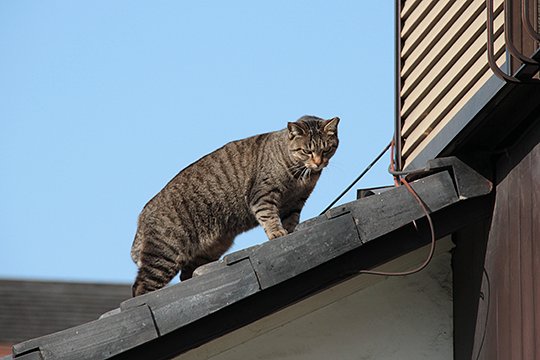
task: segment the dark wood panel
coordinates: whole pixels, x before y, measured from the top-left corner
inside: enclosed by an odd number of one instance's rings
[[[508,271],[508,288],[503,288],[504,293],[500,295],[508,299],[508,308],[503,315],[508,319],[509,326],[510,354],[517,359],[521,359],[521,321],[515,321],[514,318],[522,319],[521,304],[521,274],[520,269],[521,261],[520,257],[521,249],[521,243],[519,203],[519,193],[521,189],[518,169],[508,177],[504,189],[500,188],[506,194],[507,210],[507,238],[506,245],[508,250],[506,262]]]
[[[491,221],[491,217],[483,221],[478,221],[452,235],[452,239],[455,244],[452,257],[453,297],[454,345],[454,359],[475,359],[472,355],[476,322],[476,318],[485,319],[487,312],[484,306],[478,306],[487,300],[487,284],[482,282],[485,254]],[[479,299],[471,296],[471,294],[483,294]],[[472,267],[471,264],[478,264]]]
[[[485,298],[480,298],[477,318],[473,359],[480,352],[480,359],[534,359],[540,357],[540,344],[537,340],[540,333],[540,170],[540,116],[535,125],[523,132],[523,136],[505,150],[496,163],[497,173],[496,200],[486,253],[485,262],[486,273],[483,278],[481,292]]]
[[[522,0],[511,1],[512,5],[511,9],[512,15],[512,25],[511,29],[512,33],[512,39],[515,46],[523,55],[529,57],[538,49],[538,45],[532,37],[528,33],[524,27],[521,17],[522,5]],[[531,17],[530,22],[533,27],[537,26],[539,21],[537,12],[538,6],[537,0],[529,0],[528,3],[529,13]],[[512,57],[511,64],[512,70],[513,72],[517,71],[522,64],[520,60]]]
[[[507,241],[509,232],[508,215],[508,196],[507,185],[503,184],[497,188],[497,196],[496,207],[495,211],[500,213],[500,222],[494,222],[492,230],[493,235],[497,241],[496,245],[495,264],[491,267],[486,269],[489,274],[495,273],[493,285],[496,285],[493,290],[493,294],[496,298],[494,312],[490,313],[490,317],[488,325],[495,324],[496,330],[496,352],[499,359],[510,359],[510,337],[508,331],[510,328],[510,303],[509,299],[510,287],[509,260],[509,242]]]
[[[533,151],[534,153],[531,160],[532,178],[531,203],[532,211],[532,217],[533,221],[531,225],[532,243],[533,275],[536,274],[533,278],[533,297],[534,301],[533,305],[535,310],[534,313],[534,324],[540,324],[540,276],[537,274],[540,274],[540,221],[537,219],[540,219],[540,186],[538,186],[538,180],[540,177],[540,148],[538,145]],[[536,341],[536,347],[534,351],[535,359],[540,359],[540,344]],[[535,332],[536,338],[540,337],[540,327],[536,327]]]
[[[519,172],[515,178],[520,182],[519,200],[520,244],[520,287],[522,290],[521,303],[522,317],[523,319],[521,332],[522,336],[522,359],[534,359],[535,336],[534,321],[534,315],[533,284],[533,279],[534,275],[533,270],[532,247],[533,240],[532,237],[532,207],[531,194],[533,186],[533,182],[531,170],[532,156],[528,156],[523,161],[519,168]]]

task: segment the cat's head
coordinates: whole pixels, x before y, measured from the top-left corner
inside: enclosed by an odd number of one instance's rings
[[[337,117],[327,120],[311,116],[305,116],[294,122],[289,122],[288,125],[289,150],[291,157],[295,163],[302,165],[313,171],[319,171],[328,165],[329,160],[334,154],[339,144],[337,128],[340,119]]]

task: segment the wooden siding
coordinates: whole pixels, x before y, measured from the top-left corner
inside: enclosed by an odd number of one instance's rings
[[[442,1],[434,0],[405,0],[401,9],[402,25],[401,109],[403,149],[402,153],[406,166],[426,145],[439,130],[450,122],[454,116],[489,79],[493,75],[487,63],[486,41],[486,9],[485,0]],[[498,65],[503,67],[506,60],[506,54],[504,40],[504,21],[503,0],[494,0],[495,15],[494,30],[496,39],[494,49]]]
[[[500,158],[497,164],[498,182],[496,193],[495,208],[487,246],[485,267],[476,323],[473,357],[486,360],[499,359],[540,359],[540,291],[540,207],[540,129],[537,125],[534,141],[536,145],[523,157],[520,152],[511,150]]]

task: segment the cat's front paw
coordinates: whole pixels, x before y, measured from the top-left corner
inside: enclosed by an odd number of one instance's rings
[[[267,234],[269,239],[270,240],[287,235],[288,234],[287,230],[283,229],[279,229],[279,230],[272,231]]]

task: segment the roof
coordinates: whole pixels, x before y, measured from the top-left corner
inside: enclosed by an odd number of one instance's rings
[[[179,284],[124,301],[116,311],[108,316],[67,330],[17,344],[13,348],[13,359],[67,359],[144,358],[163,359],[170,358],[271,313],[356,274],[363,269],[370,269],[429,243],[429,232],[422,210],[404,187],[398,187],[333,208],[323,215],[302,223],[297,231],[284,237],[277,239],[227,255],[224,259],[207,265],[198,271],[200,275]],[[437,239],[475,221],[490,215],[492,184],[456,158],[441,158],[429,162],[425,172],[416,175],[411,184],[431,213]]]
[[[62,330],[91,321],[103,313],[117,307],[119,303],[131,296],[131,286],[126,284],[106,284],[38,281],[16,280],[0,280],[0,332],[0,343],[14,343],[41,336]]]

